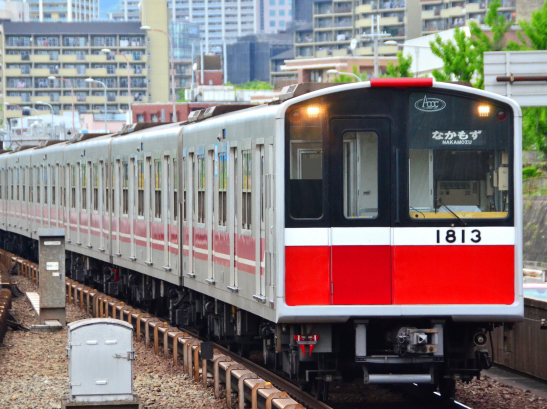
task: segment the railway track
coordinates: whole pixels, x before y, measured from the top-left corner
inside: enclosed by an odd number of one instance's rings
[[[196,381],[208,387],[208,380],[212,377],[215,397],[221,398],[220,384],[224,384],[226,391],[231,389],[232,393],[225,393],[226,406],[230,408],[237,400],[239,409],[247,408],[246,403],[253,409],[337,409],[345,406],[332,407],[303,391],[296,385],[248,359],[243,358],[219,344],[213,343],[213,356],[202,360],[202,346],[204,341],[194,332],[173,327],[167,322],[144,311],[131,307],[124,302],[71,279],[66,278],[67,302],[76,305],[85,310],[94,317],[101,318],[111,317],[123,320],[132,324],[135,330],[136,339],[147,346],[153,346],[155,354],[163,354],[166,359],[172,359],[174,366],[181,365],[186,373]],[[417,408],[454,409],[465,409],[469,407],[457,402],[444,400],[434,394],[425,395],[417,388],[407,388],[403,393],[411,395],[419,402]],[[0,261],[7,265],[18,262],[20,274],[37,284],[39,283],[39,265],[0,249]],[[386,408],[386,402],[380,403],[368,403],[361,407],[367,409]],[[2,299],[0,290],[0,318],[2,313]],[[404,406],[408,408],[415,406]]]

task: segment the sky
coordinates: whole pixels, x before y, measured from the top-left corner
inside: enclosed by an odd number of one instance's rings
[[[105,18],[107,17],[106,13],[115,11],[119,9],[119,1],[121,0],[99,0],[100,2],[100,18]]]

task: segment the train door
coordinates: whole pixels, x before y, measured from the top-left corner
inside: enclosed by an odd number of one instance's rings
[[[391,257],[390,184],[390,127],[387,119],[362,119],[334,119],[331,123],[331,143],[329,192],[331,229],[330,228],[331,260],[330,270],[331,278],[331,304],[391,304]]]
[[[188,263],[187,274],[191,277],[195,277],[194,262],[194,251],[193,247],[194,239],[193,231],[194,221],[194,214],[195,210],[194,205],[194,174],[195,170],[194,157],[194,153],[192,152],[188,154],[187,167],[187,171],[185,175],[187,182],[186,188],[187,196],[186,214],[187,226],[188,248]]]
[[[66,164],[65,169],[65,202],[64,200],[65,208],[65,225],[66,237],[67,243],[70,243],[72,235],[71,231],[70,210],[72,206],[71,196],[72,188],[71,168],[70,164]],[[32,179],[28,182],[32,187]],[[30,198],[33,195],[29,195]]]
[[[215,284],[215,278],[213,264],[213,254],[214,250],[213,237],[213,217],[214,199],[213,195],[214,189],[214,173],[214,150],[207,150],[206,169],[205,177],[208,182],[205,186],[206,191],[205,198],[205,204],[206,208],[205,215],[205,225],[207,233],[207,252],[208,256],[207,263],[207,277],[206,281],[210,284]]]
[[[254,160],[255,166],[253,166],[254,172],[253,179],[257,182],[254,191],[255,193],[252,199],[252,204],[253,208],[259,210],[252,213],[253,221],[252,223],[255,227],[253,233],[255,237],[255,291],[253,298],[258,301],[262,302],[266,302],[265,291],[264,238],[264,175],[264,144],[256,144],[254,151]]]
[[[268,144],[265,164],[264,187],[264,204],[265,252],[265,277],[268,287],[268,297],[271,307],[275,301],[275,240],[274,242],[275,234],[275,227],[274,194],[275,189],[274,170],[274,148],[273,144]]]
[[[105,204],[105,198],[103,197],[105,190],[106,183],[105,172],[105,167],[104,162],[102,159],[99,163],[99,168],[98,183],[99,187],[97,200],[98,200],[99,226],[99,251],[103,252],[105,251],[104,240],[104,234],[103,230],[104,226]]]
[[[131,158],[129,165],[129,178],[128,209],[130,228],[130,254],[129,259],[136,260],[136,253],[135,230],[136,212],[135,210],[137,206],[136,202],[137,194],[136,194],[138,186],[137,173],[138,175],[137,162],[135,158]]]
[[[75,194],[77,199],[76,205],[77,219],[77,237],[76,244],[81,246],[81,223],[82,201],[83,199],[81,194],[82,178],[82,167],[80,161],[77,164],[77,170],[78,174],[77,181],[77,186]]]
[[[172,190],[171,173],[170,157],[166,154],[163,158],[163,169],[162,192],[163,198],[162,203],[163,209],[162,213],[163,217],[164,255],[163,269],[167,271],[171,270],[169,255],[169,228],[171,221],[171,201],[170,199]]]
[[[91,161],[88,161],[86,167],[86,175],[88,176],[84,182],[86,188],[85,197],[82,199],[86,201],[87,219],[87,247],[92,249],[92,244],[91,223],[93,215],[93,207],[91,197],[92,197],[93,181],[95,176],[93,173],[94,170]]]
[[[115,164],[115,168],[114,187],[113,194],[115,195],[114,202],[114,217],[117,231],[115,247],[115,255],[120,258],[121,254],[121,195],[122,169],[121,163],[120,159],[116,159]]]
[[[153,220],[152,213],[153,210],[152,205],[152,194],[154,187],[154,181],[152,178],[153,173],[152,170],[152,158],[149,156],[146,157],[145,176],[145,183],[149,183],[149,186],[145,188],[145,214],[146,236],[146,257],[145,264],[152,265],[152,256],[151,233],[151,221]]]
[[[235,228],[236,224],[236,199],[237,191],[236,187],[237,151],[237,147],[230,147],[229,151],[228,166],[228,181],[227,204],[227,229],[229,237],[229,258],[230,256],[229,271],[230,278],[228,288],[232,291],[238,291],[238,285],[236,263],[236,232]]]

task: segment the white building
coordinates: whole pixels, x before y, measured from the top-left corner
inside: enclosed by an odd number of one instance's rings
[[[21,22],[26,22],[30,21],[29,7],[29,3],[21,1],[9,1],[0,1],[0,20],[4,21]]]
[[[38,22],[67,22],[90,21],[99,20],[99,0],[28,0],[30,11],[30,15],[31,21]]]

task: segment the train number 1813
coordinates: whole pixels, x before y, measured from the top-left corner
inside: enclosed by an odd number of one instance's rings
[[[482,240],[480,230],[477,229],[471,230],[469,236],[466,236],[466,230],[464,229],[458,232],[454,230],[450,229],[444,233],[439,230],[436,230],[436,243],[464,244],[468,241],[474,243],[478,243]]]

